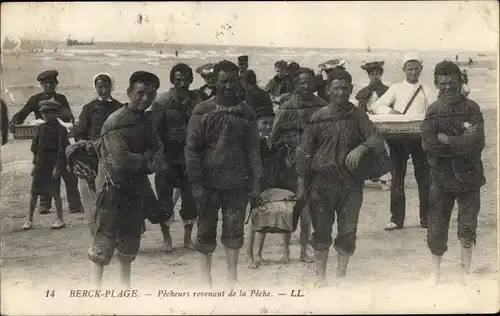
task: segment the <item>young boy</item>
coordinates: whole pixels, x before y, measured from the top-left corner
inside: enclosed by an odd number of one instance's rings
[[[147,175],[164,168],[163,146],[155,131],[150,118],[145,114],[145,110],[150,107],[156,96],[156,92],[160,84],[158,77],[150,72],[138,71],[131,75],[127,92],[130,102],[111,114],[103,124],[99,149],[99,165],[96,181],[97,200],[96,205],[96,225],[92,244],[88,251],[89,258],[92,262],[91,269],[91,279],[94,286],[100,288],[103,274],[104,266],[108,265],[115,251],[119,262],[120,282],[123,287],[130,288],[131,263],[135,260],[140,245],[143,221],[148,214],[158,209],[157,200]]]
[[[259,198],[260,185],[259,181],[262,176],[262,168],[259,150],[259,138],[255,111],[243,101],[239,99],[238,90],[239,83],[238,68],[234,63],[224,60],[216,65],[214,71],[217,80],[215,97],[199,104],[194,109],[189,123],[185,150],[187,175],[192,185],[194,198],[198,208],[198,226],[196,248],[200,253],[201,266],[204,280],[209,287],[212,283],[211,270],[212,254],[216,247],[217,220],[219,209],[222,208],[222,242],[225,247],[230,284],[237,283],[237,271],[239,252],[244,242],[244,226],[246,209],[250,192],[253,199]]]
[[[462,246],[461,261],[462,272],[465,278],[470,271],[472,252],[472,247],[476,242],[476,231],[480,206],[480,188],[486,183],[481,157],[481,153],[485,146],[484,122],[480,108],[478,104],[462,95],[461,88],[463,83],[460,69],[454,62],[444,61],[437,64],[434,71],[434,82],[439,92],[438,100],[429,106],[422,126],[423,148],[426,153],[431,170],[431,183],[429,209],[429,223],[427,233],[427,243],[432,255],[433,264],[430,281],[432,285],[436,285],[440,278],[440,266],[442,257],[447,250],[448,232],[450,219],[455,200],[458,204],[458,238]]]
[[[57,70],[48,70],[39,74],[36,79],[39,81],[43,89],[43,92],[36,94],[31,97],[20,111],[14,114],[9,124],[12,132],[15,125],[23,123],[29,114],[33,112],[36,119],[42,118],[39,105],[40,101],[47,100],[54,100],[60,104],[59,118],[66,123],[74,123],[74,118],[66,96],[55,92],[59,82],[57,78],[59,74]],[[80,194],[78,190],[78,180],[76,176],[68,172],[65,172],[61,175],[65,183],[68,203],[70,213],[77,213],[83,210]],[[40,196],[40,214],[46,214],[50,213],[51,205],[51,199],[49,193]]]
[[[26,230],[33,228],[33,217],[38,197],[47,194],[54,199],[56,210],[56,219],[51,228],[56,229],[65,227],[62,212],[62,202],[60,194],[61,180],[61,173],[66,169],[65,149],[69,144],[67,129],[59,123],[58,118],[60,111],[60,106],[58,102],[53,100],[43,100],[39,105],[41,114],[45,122],[39,126],[32,142],[31,150],[34,155],[33,163],[31,196],[28,219],[22,228]]]

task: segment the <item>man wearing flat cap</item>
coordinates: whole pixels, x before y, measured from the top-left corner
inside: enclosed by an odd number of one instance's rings
[[[387,142],[391,150],[392,177],[390,205],[391,219],[385,230],[401,229],[404,225],[406,204],[406,199],[404,185],[404,180],[406,173],[408,159],[411,155],[419,193],[419,206],[420,224],[422,228],[427,228],[430,180],[430,168],[422,147],[422,138],[418,135],[404,135],[400,137],[387,137]],[[435,89],[420,83],[419,78],[423,68],[422,60],[417,53],[410,52],[404,55],[402,69],[405,74],[406,79],[391,86],[375,103],[372,108],[375,114],[390,114],[409,115],[424,118],[427,109],[437,98]]]
[[[249,59],[247,55],[243,55],[238,57],[238,61],[239,75],[242,75],[249,67]]]
[[[31,97],[20,111],[14,114],[9,125],[12,133],[15,125],[22,124],[30,113],[34,113],[36,119],[42,119],[39,105],[40,101],[47,100],[53,100],[60,104],[60,111],[59,118],[66,123],[74,123],[74,118],[67,99],[64,95],[56,93],[56,88],[58,84],[57,78],[59,74],[57,70],[48,70],[38,74],[37,79],[43,88],[43,92],[36,94]],[[83,208],[81,203],[81,199],[78,190],[78,182],[75,176],[69,173],[62,176],[66,185],[68,203],[70,212],[81,212]],[[49,213],[51,208],[51,200],[50,195],[40,195],[40,213],[45,214]]]
[[[37,79],[43,88],[43,92],[37,94],[32,96],[20,111],[13,115],[10,125],[12,129],[14,125],[22,124],[28,115],[33,112],[37,120],[42,118],[39,108],[39,102],[43,100],[47,100],[51,99],[57,101],[61,106],[60,119],[67,123],[74,122],[74,118],[67,99],[64,95],[56,93],[56,88],[58,84],[57,76],[59,74],[57,70],[48,70],[38,74]]]
[[[116,250],[116,256],[119,262],[120,280],[125,287],[130,287],[131,264],[135,259],[140,245],[143,220],[147,218],[154,223],[164,220],[159,213],[156,197],[149,180],[148,175],[160,170],[164,169],[163,145],[155,130],[150,117],[144,113],[155,99],[160,83],[157,76],[149,72],[137,71],[130,78],[127,93],[130,101],[110,115],[103,125],[101,135],[99,167],[95,183],[97,195],[95,221],[95,228],[92,244],[88,251],[88,256],[93,263],[92,268],[91,279],[94,285],[99,289],[102,279],[104,266],[108,265]]]
[[[198,89],[198,93],[203,102],[215,96],[216,92],[215,86],[214,63],[208,63],[195,69],[196,73],[200,75],[204,80],[206,84]]]

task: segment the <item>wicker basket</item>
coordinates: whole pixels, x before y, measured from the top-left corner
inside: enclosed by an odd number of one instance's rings
[[[33,139],[34,136],[39,125],[27,124],[19,124],[21,125],[16,125],[14,129],[13,138],[16,140],[22,140]],[[74,137],[74,133],[75,129],[73,127],[70,132],[68,134],[69,138]]]
[[[23,125],[16,125],[14,130],[13,137],[13,138],[17,140],[32,139],[34,136],[36,132],[38,125],[27,125],[21,124]]]

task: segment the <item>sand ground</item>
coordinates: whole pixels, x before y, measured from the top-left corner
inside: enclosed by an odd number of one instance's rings
[[[479,221],[478,242],[473,259],[473,282],[466,287],[459,283],[460,244],[456,238],[456,215],[452,217],[448,253],[444,256],[442,283],[434,288],[429,288],[425,281],[430,268],[430,254],[426,245],[426,231],[419,227],[416,185],[411,169],[407,176],[407,210],[406,229],[387,233],[382,229],[389,220],[389,192],[370,187],[366,189],[360,219],[356,252],[351,261],[346,282],[335,286],[336,253],[332,248],[328,265],[330,287],[315,291],[312,286],[315,278],[314,265],[301,263],[297,259],[299,253],[298,230],[292,237],[291,253],[293,260],[286,266],[275,263],[252,270],[248,269],[245,251],[240,254],[239,269],[240,287],[236,289],[237,297],[228,297],[229,291],[226,281],[226,266],[223,248],[219,244],[214,254],[213,265],[214,291],[224,291],[225,298],[193,298],[199,283],[199,267],[196,253],[182,248],[182,225],[179,221],[172,226],[175,250],[171,254],[161,253],[161,233],[158,226],[149,224],[141,245],[140,254],[133,266],[132,287],[138,289],[141,297],[128,299],[120,298],[95,299],[70,297],[69,289],[84,289],[88,286],[89,264],[86,253],[90,238],[84,214],[65,214],[66,229],[55,231],[49,229],[54,213],[47,215],[35,214],[35,229],[26,232],[21,229],[27,215],[29,197],[31,158],[28,141],[13,141],[2,147],[1,202],[1,314],[102,314],[106,313],[127,314],[206,314],[217,313],[230,314],[271,313],[306,314],[327,313],[331,314],[352,313],[451,313],[494,312],[499,310],[497,202],[497,133],[496,111],[485,112],[487,144],[483,158],[488,183],[482,189],[482,206]],[[282,250],[279,235],[269,235],[264,252],[267,259],[278,260]],[[103,287],[108,288],[117,283],[117,264],[115,259],[105,271]],[[158,290],[189,291],[190,298],[158,298]],[[270,291],[271,297],[250,296],[252,289]],[[292,297],[291,290],[300,291],[302,297]],[[248,292],[246,296],[240,296],[240,290]]]

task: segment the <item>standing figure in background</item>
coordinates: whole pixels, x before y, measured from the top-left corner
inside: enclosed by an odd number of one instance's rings
[[[241,76],[249,67],[249,59],[247,55],[243,55],[238,57],[238,69],[239,67],[238,75]]]
[[[37,94],[32,96],[20,111],[13,115],[10,123],[10,127],[12,134],[14,131],[14,126],[23,123],[29,114],[33,112],[36,119],[42,119],[39,103],[45,100],[52,100],[60,104],[60,111],[59,118],[66,123],[74,123],[74,118],[67,99],[64,95],[56,93],[58,71],[54,70],[48,70],[39,74],[37,78],[43,88],[43,92]],[[66,190],[70,213],[76,213],[83,212],[83,208],[79,191],[78,190],[78,178],[73,174],[65,171],[62,176],[66,186]],[[40,214],[49,214],[51,207],[51,199],[50,194],[40,195]]]
[[[81,159],[79,162],[85,165],[92,170],[91,173],[84,172],[80,173],[80,168],[74,168],[74,173],[78,175],[79,179],[79,191],[81,195],[84,209],[91,220],[96,198],[95,185],[95,177],[98,167],[97,144],[100,138],[101,130],[104,123],[111,114],[124,105],[112,97],[113,85],[113,80],[109,74],[105,73],[97,73],[93,79],[93,85],[98,97],[86,105],[84,105],[80,114],[78,123],[75,127],[74,137],[76,144],[71,146],[71,153],[75,152],[74,156],[70,154],[68,158],[68,166],[74,167],[78,159],[75,150],[77,148],[85,148],[86,154],[82,155],[87,159]]]
[[[237,281],[237,271],[239,252],[244,243],[244,229],[245,215],[250,193],[251,198],[254,202],[259,196],[262,167],[259,150],[259,137],[255,112],[246,102],[239,99],[238,90],[239,81],[238,68],[234,63],[224,60],[217,64],[214,71],[217,79],[217,95],[213,98],[198,104],[193,111],[189,124],[185,151],[187,174],[192,185],[193,193],[198,209],[198,226],[196,248],[200,253],[200,261],[204,280],[208,286],[212,285],[211,269],[212,265],[212,254],[216,247],[217,224],[219,209],[222,209],[222,235],[221,240],[226,252],[229,282],[233,286]]]
[[[331,80],[330,76],[335,69],[345,70],[345,65],[347,65],[346,61],[342,59],[333,59],[318,65],[320,70],[318,75],[315,78],[315,89],[317,96],[328,102],[330,101],[326,89],[328,85]],[[325,73],[327,79],[323,79],[323,72]]]
[[[2,98],[1,101],[1,107],[0,111],[1,119],[0,125],[1,131],[1,145],[5,145],[8,141],[8,135],[9,131],[8,124],[9,126],[8,117],[8,109],[6,104]]]
[[[381,82],[384,70],[383,67],[386,61],[379,61],[369,62],[363,61],[361,67],[368,75],[370,81],[369,85],[360,90],[356,95],[356,99],[358,102],[358,107],[369,114],[374,114],[372,108],[376,101],[390,88]],[[378,182],[383,190],[390,190],[391,173],[385,175],[379,179],[372,180],[372,182]]]
[[[67,129],[59,123],[58,118],[60,110],[60,106],[56,101],[50,100],[40,101],[39,108],[45,122],[38,127],[32,142],[31,151],[34,155],[33,162],[31,196],[28,218],[22,229],[27,230],[33,228],[33,218],[38,196],[47,195],[54,199],[56,207],[56,220],[50,228],[57,229],[65,227],[62,210],[62,202],[60,194],[61,180],[61,173],[68,172],[66,169],[65,149],[69,144]]]
[[[271,98],[267,92],[260,88],[257,84],[257,78],[255,72],[252,70],[247,70],[244,75],[243,82],[243,86],[246,92],[246,96],[245,99],[248,105],[250,105],[256,113],[259,109],[266,108],[273,108],[273,104]]]
[[[486,182],[481,154],[485,147],[485,141],[484,120],[478,104],[460,94],[460,89],[463,83],[460,68],[454,62],[444,61],[436,65],[434,72],[434,81],[439,93],[439,98],[427,110],[425,119],[422,124],[423,148],[426,153],[431,169],[432,184],[430,189],[429,224],[427,232],[427,243],[432,255],[432,265],[431,281],[433,285],[438,284],[440,277],[440,266],[442,257],[447,250],[448,234],[451,215],[456,200],[458,204],[458,229],[457,236],[461,244],[461,267],[465,282],[470,271],[472,252],[472,248],[476,243],[476,232],[480,207],[480,189]]]
[[[277,112],[274,121],[271,136],[271,141],[279,147],[276,154],[278,161],[278,187],[284,189],[294,192],[297,192],[297,175],[295,165],[296,149],[300,141],[301,136],[308,123],[310,118],[315,112],[328,105],[324,100],[314,95],[314,73],[311,69],[305,68],[300,68],[296,73],[294,77],[295,81],[295,92],[292,96]],[[309,239],[311,222],[308,209],[304,208],[300,213],[300,221],[301,225],[300,232],[300,261],[310,262],[314,260],[307,255],[307,247]]]
[[[329,105],[314,113],[304,131],[297,152],[297,198],[306,200],[310,210],[314,231],[312,238],[312,243],[316,253],[317,271],[318,277],[317,286],[323,286],[326,282],[326,269],[329,250],[332,244],[332,236],[333,225],[337,216],[337,236],[334,242],[338,260],[337,277],[341,278],[345,276],[349,259],[356,249],[357,228],[361,206],[363,201],[363,176],[369,176],[356,171],[364,156],[371,154],[365,161],[371,165],[373,162],[372,155],[384,154],[384,142],[376,127],[369,119],[365,112],[348,101],[353,88],[351,75],[346,70],[333,70],[331,76],[328,91],[331,100]],[[387,168],[389,163],[387,158]]]
[[[193,110],[196,105],[201,102],[197,92],[188,90],[193,80],[193,70],[183,62],[173,66],[170,73],[170,82],[174,85],[169,91],[153,102],[152,107],[152,119],[157,133],[163,144],[165,162],[168,168],[155,173],[155,186],[159,203],[166,220],[160,222],[165,250],[167,252],[172,252],[172,240],[170,232],[170,226],[174,220],[174,202],[173,197],[174,189],[177,185],[180,190],[182,203],[180,213],[184,226],[184,248],[193,249],[192,234],[193,225],[197,216],[196,205],[192,195],[192,189],[187,177],[184,150],[187,134],[187,126]]]
[[[404,185],[409,155],[412,159],[415,176],[418,185],[420,226],[426,229],[428,224],[427,220],[430,182],[429,167],[425,154],[422,149],[422,140],[420,135],[400,135],[392,137],[387,137],[386,140],[390,148],[390,155],[392,167],[392,176],[390,206],[391,218],[385,230],[403,229],[406,211],[406,198]],[[393,85],[373,104],[372,109],[375,114],[395,114],[416,116],[423,118],[429,105],[436,100],[435,89],[419,83],[419,78],[423,69],[423,64],[419,55],[415,53],[406,53],[403,59],[403,69],[406,79]]]
[[[294,84],[289,81],[287,71],[287,64],[284,60],[276,61],[274,65],[276,74],[274,77],[270,79],[265,88],[265,90],[269,93],[272,98],[273,102],[277,104],[281,104],[281,96],[290,92],[291,90],[290,84]]]
[[[358,107],[369,114],[374,114],[372,107],[375,103],[389,88],[389,87],[382,83],[382,78],[384,70],[383,68],[385,61],[379,61],[369,62],[363,61],[361,67],[366,72],[368,76],[370,81],[369,85],[365,87],[358,92],[356,96],[356,100],[358,101]]]
[[[468,74],[467,69],[463,69],[461,72],[462,80],[463,84],[462,82],[461,90],[460,91],[463,96],[468,97],[470,93],[470,90],[468,86]]]
[[[131,264],[135,259],[140,246],[142,227],[145,218],[158,208],[156,197],[147,176],[164,168],[163,145],[156,132],[149,116],[145,114],[145,110],[150,107],[155,98],[160,82],[157,76],[149,72],[139,71],[131,75],[127,92],[130,102],[111,114],[102,126],[101,139],[99,150],[99,166],[96,181],[97,198],[95,219],[96,223],[92,244],[88,251],[89,258],[92,262],[91,267],[91,280],[96,289],[100,288],[104,269],[110,262],[116,250],[116,257],[119,263],[119,270],[120,282],[125,288],[130,288]]]
[[[198,89],[198,93],[202,101],[207,100],[215,96],[216,92],[215,84],[216,82],[216,78],[214,74],[214,64],[209,63],[196,68],[196,72],[204,79],[205,83],[206,84]]]

